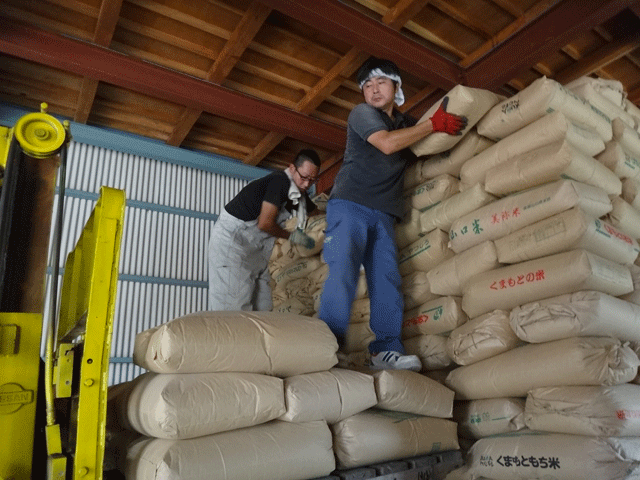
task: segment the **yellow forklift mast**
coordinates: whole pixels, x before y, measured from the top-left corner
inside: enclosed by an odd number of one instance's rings
[[[58,257],[53,260],[51,303],[52,314],[46,329],[46,357],[42,373],[40,353],[43,332],[45,284],[56,174],[62,162],[57,222],[53,250],[59,247],[64,191],[64,168],[66,161],[66,147],[70,139],[68,128],[47,113],[43,103],[42,112],[22,116],[12,129],[0,127],[0,163],[2,174],[0,197],[0,445],[0,480],[18,480],[36,478],[36,470],[42,472],[46,461],[47,479],[101,479],[104,450],[108,369],[125,201],[124,191],[105,187],[75,247],[66,260],[59,312],[56,317]],[[46,441],[46,453],[41,457],[34,457],[34,440],[41,432],[35,424],[39,414],[46,419],[43,434]],[[46,398],[46,415],[38,411],[39,385]]]

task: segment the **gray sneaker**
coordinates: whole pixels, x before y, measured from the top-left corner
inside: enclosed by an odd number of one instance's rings
[[[403,355],[395,351],[383,351],[371,355],[371,367],[377,369],[384,369],[405,370],[420,371],[422,367],[420,359],[415,355]]]

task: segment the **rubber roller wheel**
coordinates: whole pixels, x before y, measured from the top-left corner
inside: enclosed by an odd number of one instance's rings
[[[57,153],[64,143],[66,136],[66,132],[61,122],[52,116],[42,112],[40,113],[32,113],[25,115],[18,120],[14,127],[14,135],[24,152],[28,155],[37,158],[42,158],[51,156]]]

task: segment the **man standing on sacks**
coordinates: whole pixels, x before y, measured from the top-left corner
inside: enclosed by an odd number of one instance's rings
[[[307,190],[316,181],[321,163],[317,153],[312,148],[299,151],[294,161],[284,171],[274,172],[247,185],[224,207],[212,230],[208,250],[209,274],[209,310],[258,311],[271,311],[273,307],[268,264],[276,238],[288,239],[292,244],[297,244],[310,249],[315,247],[315,241],[303,232],[307,217],[316,207],[307,194]],[[283,228],[285,222],[295,210],[297,217],[297,228],[291,233]]]
[[[460,135],[468,119],[445,112],[449,98],[444,98],[440,107],[429,120],[416,125],[416,120],[395,109],[405,102],[398,68],[393,62],[372,57],[365,62],[356,75],[365,101],[354,108],[348,117],[347,140],[343,163],[337,175],[327,206],[327,227],[322,256],[329,267],[329,273],[324,285],[320,306],[319,317],[326,322],[337,338],[340,345],[344,345],[361,266],[364,266],[371,307],[370,326],[376,338],[369,346],[372,367],[376,368],[421,370],[421,363],[416,355],[406,355],[401,340],[401,327],[404,309],[400,275],[398,267],[394,225],[403,215],[402,191],[407,160],[415,157],[407,147],[434,132],[445,132],[452,135]]]

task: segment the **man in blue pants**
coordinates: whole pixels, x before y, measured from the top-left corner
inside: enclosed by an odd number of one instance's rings
[[[377,339],[370,344],[371,366],[376,368],[421,370],[421,364],[417,355],[405,355],[400,333],[404,309],[401,287],[401,277],[398,269],[394,225],[403,213],[402,192],[405,167],[412,154],[407,147],[435,131],[459,135],[466,125],[466,118],[446,113],[447,97],[430,120],[417,124],[415,120],[402,114],[395,107],[404,103],[399,70],[393,62],[370,57],[357,72],[357,80],[362,90],[365,102],[356,106],[349,115],[346,147],[342,166],[337,175],[327,207],[327,226],[323,256],[330,269],[322,293],[319,317],[326,322],[337,338],[340,345],[344,344],[361,266],[365,269],[371,309],[370,326]]]

